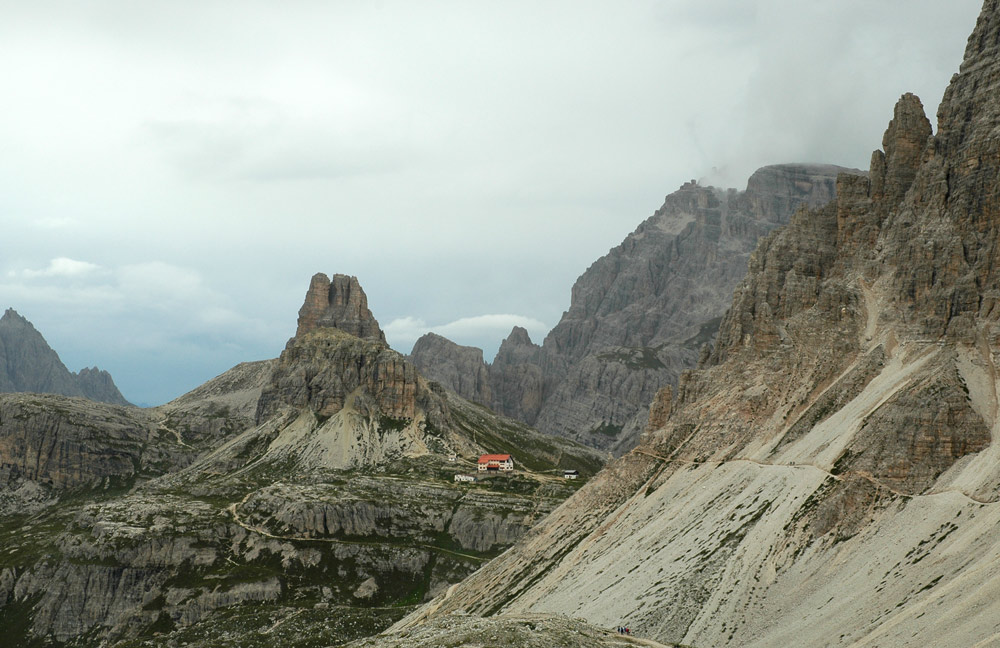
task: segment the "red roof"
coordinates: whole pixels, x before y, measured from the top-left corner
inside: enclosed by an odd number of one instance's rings
[[[511,460],[511,454],[484,454],[479,457],[478,463],[486,463],[492,461],[507,461]]]

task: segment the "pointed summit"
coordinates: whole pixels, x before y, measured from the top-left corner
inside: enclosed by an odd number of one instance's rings
[[[922,155],[932,133],[931,124],[925,115],[923,106],[919,98],[909,92],[900,98],[895,107],[893,116],[883,136],[883,150],[873,152],[870,174],[872,199],[881,209],[886,210],[899,204],[914,181],[921,163]]]
[[[4,322],[8,323],[13,322],[20,322],[27,323],[27,320],[21,316],[12,308],[7,308],[2,317],[0,317],[0,322]]]
[[[335,328],[361,338],[370,338],[386,343],[385,335],[368,307],[367,298],[356,277],[336,273],[331,279],[321,272],[312,277],[303,305],[299,311],[296,338],[318,328]]]

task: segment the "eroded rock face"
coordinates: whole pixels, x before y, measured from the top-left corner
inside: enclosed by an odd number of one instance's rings
[[[11,394],[0,396],[0,486],[12,485],[23,479],[60,489],[98,485],[109,479],[121,483],[129,482],[140,469],[146,444],[155,434],[151,421],[128,410],[85,400],[38,394]]]
[[[336,274],[331,279],[320,272],[312,277],[303,305],[299,312],[297,334],[288,342],[257,402],[256,421],[261,424],[284,407],[298,409],[307,408],[324,420],[342,410],[348,403],[363,416],[413,420],[419,411],[431,418],[445,416],[443,403],[418,376],[416,368],[405,357],[389,348],[384,335],[367,305],[367,298],[356,277]]]
[[[362,413],[387,416],[398,419],[411,419],[415,417],[420,403],[425,403],[433,410],[429,388],[420,383],[416,369],[401,355],[373,338],[363,339],[333,328],[321,328],[293,339],[280,357],[269,384],[263,390],[257,413],[257,421],[262,422],[273,415],[283,406],[298,408],[307,407],[321,417],[328,417],[338,413],[352,397]]]
[[[486,553],[508,546],[525,533],[534,519],[543,517],[559,503],[558,498],[544,496],[537,500],[531,497],[473,489],[464,490],[424,483],[391,482],[369,478],[356,478],[348,488],[328,486],[296,487],[281,485],[262,490],[241,505],[240,511],[250,523],[280,535],[291,535],[304,538],[332,538],[344,540],[381,538],[388,542],[398,538],[414,544],[431,543],[444,534],[463,550]]]
[[[50,394],[0,394],[0,496],[20,493],[33,499],[40,499],[24,489],[32,484],[55,490],[118,487],[188,465],[202,452],[234,434],[252,426],[257,399],[251,388],[252,411],[243,400],[246,395],[232,392],[213,399],[204,391],[157,408],[139,409]],[[251,381],[260,381],[259,368],[269,369],[266,361],[250,369]],[[0,512],[7,508],[0,501]]]
[[[870,173],[871,185],[871,196],[877,209],[884,211],[899,204],[912,184],[920,165],[922,156],[932,132],[931,125],[924,113],[923,105],[915,95],[907,92],[896,104],[893,117],[883,137],[883,151],[876,151],[873,155]]]
[[[336,328],[359,338],[372,338],[385,344],[385,336],[368,307],[367,298],[356,277],[336,273],[331,279],[321,272],[313,276],[302,307],[299,312],[296,337],[302,336],[318,328]]]

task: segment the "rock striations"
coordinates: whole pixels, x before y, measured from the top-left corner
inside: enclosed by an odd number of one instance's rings
[[[83,397],[96,401],[119,405],[129,405],[115,385],[109,373],[96,367],[83,369],[78,373],[70,372],[40,334],[29,321],[12,309],[8,309],[0,319],[0,392],[22,392],[49,393]]]
[[[867,179],[840,176],[837,202],[819,209],[798,211],[787,227],[764,237],[701,370],[682,374],[675,393],[661,392],[640,445],[607,468],[509,551],[398,628],[456,611],[479,614],[556,613],[609,627],[626,618],[643,637],[693,646],[988,646],[1000,638],[1000,584],[994,576],[1000,555],[1000,423],[996,359],[1000,351],[1000,251],[996,244],[1000,230],[1000,0],[987,0],[960,69],[944,96],[934,136],[915,96],[901,97]]]
[[[702,347],[713,338],[720,319],[730,302],[733,290],[746,271],[747,260],[758,239],[785,222],[800,205],[818,207],[834,200],[836,175],[849,170],[829,165],[788,164],[764,167],[753,174],[743,192],[705,187],[693,181],[666,197],[664,205],[615,248],[593,264],[573,285],[570,308],[540,346],[533,344],[524,330],[516,327],[502,345],[491,366],[475,365],[471,357],[445,353],[442,343],[419,340],[411,357],[421,371],[467,397],[546,431],[620,453],[634,445],[645,423],[649,404],[659,387],[675,383],[681,372],[696,365]],[[488,371],[488,388],[477,378]],[[478,376],[457,381],[458,376]]]

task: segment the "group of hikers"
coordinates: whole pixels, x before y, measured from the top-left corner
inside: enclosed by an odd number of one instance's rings
[[[631,631],[629,626],[618,626],[617,630],[618,634],[625,635],[630,635]]]

